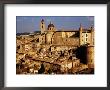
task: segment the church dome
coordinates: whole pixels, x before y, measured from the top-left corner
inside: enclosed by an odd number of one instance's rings
[[[55,29],[54,23],[53,25],[50,21],[50,24],[49,24],[47,29],[50,31],[54,31]]]

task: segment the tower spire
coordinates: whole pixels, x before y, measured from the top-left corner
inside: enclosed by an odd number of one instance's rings
[[[43,18],[40,23],[41,34],[42,33],[44,33],[45,29],[45,23]]]
[[[91,24],[91,30],[93,30],[93,24]]]
[[[51,24],[52,24],[51,20],[50,23]]]
[[[80,22],[80,27],[79,29],[81,32],[82,28],[82,24]]]
[[[80,23],[79,33],[80,35],[80,45],[82,45],[82,24]]]

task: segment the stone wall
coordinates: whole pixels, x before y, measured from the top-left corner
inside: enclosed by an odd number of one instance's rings
[[[79,37],[72,37],[72,35],[76,34],[73,32],[74,33],[68,32],[55,32],[53,35],[52,40],[52,44],[61,45],[69,45],[78,46],[79,44]],[[69,34],[70,34],[70,35],[69,36]],[[67,36],[69,37],[66,37]]]
[[[89,68],[93,68],[94,66],[94,46],[88,46],[87,49],[87,63]]]

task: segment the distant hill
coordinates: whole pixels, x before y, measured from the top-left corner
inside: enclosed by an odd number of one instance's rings
[[[25,32],[23,33],[18,33],[16,34],[17,36],[22,35],[27,35],[31,33]]]
[[[42,31],[34,31],[34,33],[40,33]]]
[[[18,33],[16,34],[17,36],[22,35],[27,35],[32,34],[29,32],[26,32],[22,33]],[[34,31],[33,33],[40,33],[40,31]]]

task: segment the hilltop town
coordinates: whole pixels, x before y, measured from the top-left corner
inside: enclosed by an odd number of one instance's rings
[[[77,30],[67,30],[63,29],[61,30],[57,30],[57,29],[53,23],[51,21],[49,24],[46,29],[45,21],[42,19],[40,22],[40,32],[27,33],[21,34],[17,34],[16,37],[16,74],[93,74],[94,72],[94,28],[92,25],[90,28],[86,29],[84,29],[82,25],[79,25],[79,29]]]

